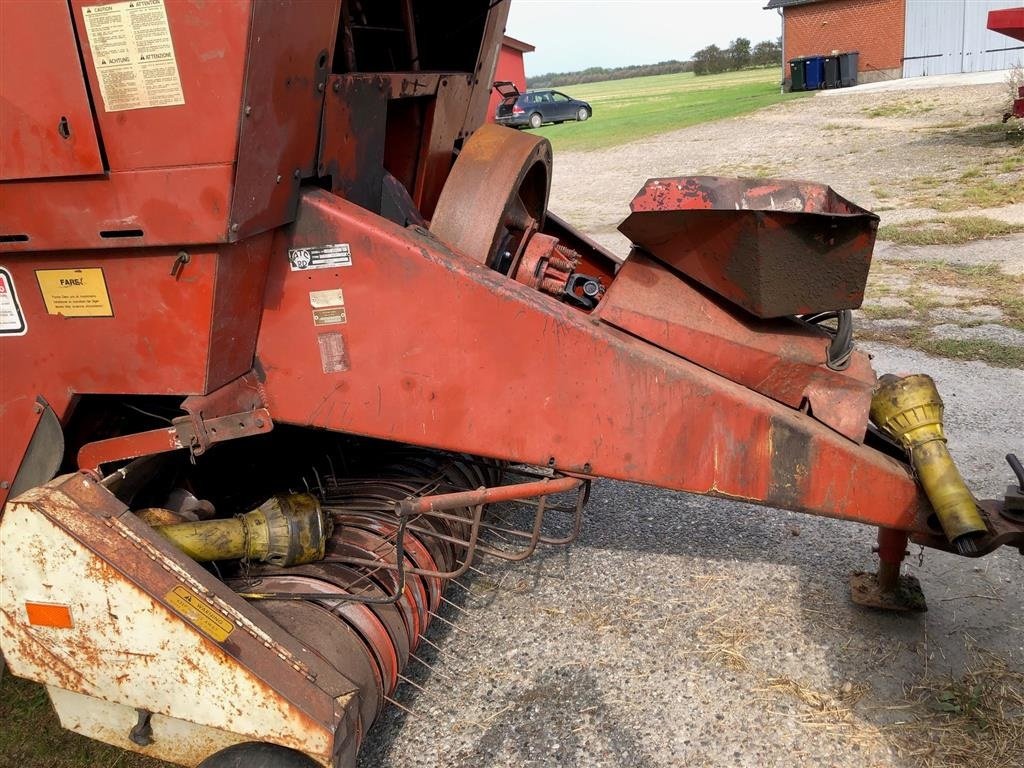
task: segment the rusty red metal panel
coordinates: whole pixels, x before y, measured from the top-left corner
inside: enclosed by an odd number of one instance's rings
[[[337,18],[337,1],[260,3],[254,12],[251,0],[206,3],[195,0],[147,0],[147,5],[166,10],[166,26],[175,59],[173,70],[181,82],[181,102],[135,109],[108,103],[100,88],[90,35],[85,19],[101,6],[86,0],[72,0],[78,31],[110,172],[107,177],[0,185],[0,252],[212,243],[234,240],[282,224],[292,217],[300,178],[314,173],[322,95]],[[50,61],[47,71],[65,77]],[[93,38],[103,39],[94,25]],[[72,40],[65,50],[75,51]]]
[[[468,108],[466,112],[462,135],[467,137],[483,124],[487,118],[489,109],[491,86],[495,79],[495,75],[511,3],[500,2],[496,3],[490,3],[481,47],[472,81],[473,88],[468,97]]]
[[[419,148],[418,170],[412,196],[422,214],[429,219],[432,215],[454,161],[455,140],[464,135],[463,129],[467,122],[467,109],[474,92],[472,75],[452,74],[441,78],[435,99],[431,101],[426,117],[426,126]]]
[[[269,261],[271,256],[272,233],[250,238],[232,247],[226,247],[218,251],[213,301],[209,322],[209,347],[200,353],[207,365],[203,393],[210,392],[249,371],[252,364]],[[190,320],[201,328],[202,317]]]
[[[1019,40],[1024,41],[1024,7],[999,10],[994,10],[989,12],[987,27],[991,30]]]
[[[43,409],[35,399],[45,391],[48,403],[58,415],[66,413],[72,395],[61,388],[57,382],[51,382],[45,387],[33,392],[31,388],[21,387],[21,377],[16,377],[20,369],[11,367],[8,363],[8,355],[6,347],[15,340],[7,338],[0,341],[0,392],[0,412],[3,418],[0,433],[0,516],[2,516],[2,506],[6,501],[23,460],[26,449],[35,431]]]
[[[758,317],[767,318],[859,307],[862,302],[879,218],[839,196],[829,187],[810,182],[763,179],[735,179],[699,176],[649,180],[631,203],[631,215],[618,227],[626,236],[660,260],[690,276]]]
[[[227,164],[116,173],[104,177],[0,183],[0,253],[94,248],[107,249],[162,245],[186,245],[223,242],[227,239],[227,219],[233,166]]]
[[[346,76],[332,75],[329,79],[320,134],[318,176],[330,177],[332,191],[361,206],[376,212],[380,209],[384,169],[384,156],[388,100],[392,85],[391,78],[376,76]]]
[[[825,365],[830,337],[819,329],[789,319],[761,320],[735,309],[727,301],[691,283],[639,251],[634,251],[620,270],[596,311],[601,319],[734,381],[796,409],[806,402],[813,417],[853,440],[863,441],[876,377],[865,354],[856,351],[847,370],[835,371]]]
[[[293,219],[301,180],[314,175],[326,82],[330,69],[340,9],[340,0],[270,0],[254,6],[246,70],[235,184],[230,216],[230,239],[234,240],[276,227]]]
[[[137,109],[120,109],[117,103],[107,104],[102,96],[94,54],[102,54],[104,49],[93,49],[83,11],[101,5],[94,0],[70,0],[75,14],[78,39],[93,95],[93,101],[110,170],[119,170],[231,163],[235,158],[252,0],[219,0],[215,2],[201,2],[197,0],[164,0],[168,27],[184,103]]]
[[[305,192],[296,226],[279,240],[279,249],[345,242],[351,249],[351,266],[294,271],[283,258],[272,262],[257,352],[268,404],[275,421],[314,426],[484,455],[707,494],[725,496],[897,528],[923,528],[927,505],[905,465],[851,441],[811,418],[589,317],[452,252],[426,234],[399,228],[324,191]],[[320,327],[310,309],[310,292],[343,288],[347,322]]]
[[[180,250],[175,248],[24,255],[7,263],[28,323],[26,335],[3,337],[0,377],[0,412],[4,413],[0,460],[0,481],[11,482],[38,417],[33,411],[35,399],[41,395],[63,421],[74,394],[202,394],[250,370],[260,316],[258,311],[265,284],[271,236],[266,234],[233,246],[188,250],[188,261],[173,274]],[[109,316],[70,317],[48,313],[36,270],[74,270],[99,269],[110,307]]]
[[[0,180],[82,175],[102,173],[104,169],[89,99],[75,41],[75,37],[66,0],[8,0],[0,4],[0,74],[0,129],[3,145],[0,155]]]

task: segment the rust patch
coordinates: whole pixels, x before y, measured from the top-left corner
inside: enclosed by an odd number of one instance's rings
[[[806,505],[807,490],[806,485],[811,465],[810,444],[805,433],[796,429],[789,423],[772,418],[769,435],[771,450],[770,460],[771,472],[769,488],[766,500],[771,505],[791,509],[798,509]]]

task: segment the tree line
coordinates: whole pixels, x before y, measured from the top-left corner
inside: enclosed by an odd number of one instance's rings
[[[625,66],[612,68],[592,67],[580,71],[544,74],[527,78],[526,83],[530,89],[577,85],[583,83],[598,82],[653,75],[670,74],[693,71],[693,61],[668,60],[654,64]]]
[[[624,66],[611,68],[594,67],[572,72],[548,73],[527,78],[526,84],[529,89],[547,88],[655,75],[672,74],[693,71],[696,75],[715,74],[727,71],[775,65],[781,61],[781,37],[776,41],[763,41],[752,47],[749,39],[737,38],[725,49],[712,45],[697,51],[691,60],[668,60],[653,64]]]
[[[708,46],[696,52],[693,57],[693,70],[696,75],[716,74],[729,71],[779,64],[782,56],[781,37],[774,41],[762,41],[752,48],[750,39],[740,37],[733,40],[727,48],[722,49],[715,45]]]

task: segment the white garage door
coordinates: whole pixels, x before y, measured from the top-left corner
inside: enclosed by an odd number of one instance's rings
[[[987,17],[990,10],[1019,7],[1024,0],[907,0],[903,77],[985,71],[1003,69],[1024,61],[1024,44],[1011,38],[987,30]]]

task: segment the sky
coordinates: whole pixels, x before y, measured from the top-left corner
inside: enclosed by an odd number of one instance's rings
[[[575,71],[594,66],[610,67],[649,63],[672,59],[687,60],[696,51],[712,43],[725,48],[736,36],[749,38],[752,44],[781,36],[781,22],[778,12],[762,10],[768,0],[513,0],[506,30],[507,34],[536,46],[537,51],[525,55],[526,74],[532,76],[553,72]]]

